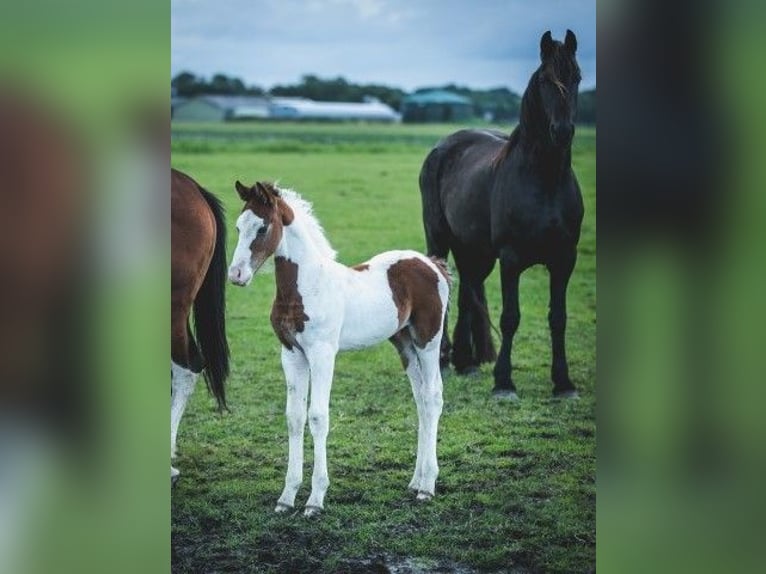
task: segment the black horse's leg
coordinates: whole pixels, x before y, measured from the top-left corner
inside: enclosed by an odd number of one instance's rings
[[[453,337],[452,360],[456,371],[460,374],[466,374],[476,370],[477,364],[474,359],[471,326],[474,305],[472,301],[473,293],[468,279],[464,273],[460,278],[458,301],[458,316]]]
[[[442,337],[440,345],[440,369],[448,369],[449,367],[452,349],[452,344],[450,339],[448,330],[449,316],[449,309],[445,313],[442,333]]]
[[[503,311],[501,317],[501,323],[502,341],[494,371],[495,386],[492,393],[500,397],[516,398],[511,372],[511,359],[512,341],[520,322],[519,297],[519,280],[521,269],[515,256],[512,252],[503,252],[500,257],[501,271],[501,283],[503,295]]]
[[[553,395],[563,397],[576,396],[576,390],[569,376],[565,347],[565,334],[567,317],[566,308],[566,293],[569,280],[575,264],[576,254],[572,254],[548,266],[550,277],[550,298],[548,319],[551,334],[552,352],[552,363],[551,376],[554,386]]]
[[[475,355],[474,357],[477,363],[483,363],[494,362],[497,357],[490,331],[490,320],[484,285],[483,281],[476,285],[474,290],[475,304],[477,309],[473,316],[472,329],[472,333]]]

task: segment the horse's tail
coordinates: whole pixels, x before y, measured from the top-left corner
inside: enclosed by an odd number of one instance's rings
[[[448,224],[442,207],[439,190],[439,183],[441,168],[441,151],[437,146],[429,154],[423,164],[419,177],[419,185],[421,194],[423,223],[426,239],[427,255],[446,260],[449,253],[449,243],[450,233]]]
[[[430,259],[437,268],[440,273],[445,279],[449,287],[451,288],[453,280],[445,259],[439,257],[433,256],[429,256]]]
[[[200,187],[199,189],[212,212],[216,223],[216,236],[213,256],[204,279],[194,303],[194,319],[196,339],[205,362],[204,376],[210,391],[216,399],[220,408],[228,408],[226,404],[224,383],[229,374],[229,349],[226,336],[225,321],[226,250],[226,230],[223,207],[219,200],[209,192]]]

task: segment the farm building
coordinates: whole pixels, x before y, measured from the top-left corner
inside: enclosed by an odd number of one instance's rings
[[[394,109],[374,98],[368,98],[363,102],[321,102],[303,98],[272,98],[270,109],[270,117],[276,119],[315,120],[354,121],[394,122],[400,121],[401,117]]]
[[[181,97],[175,95],[171,95],[171,118],[172,118],[177,108],[178,107],[183,104],[189,99]]]
[[[173,107],[172,120],[196,122],[197,121],[204,122],[252,119],[260,119],[269,117],[269,100],[263,97],[218,95],[206,95],[189,99]]]
[[[397,122],[401,120],[401,115],[387,105],[371,97],[363,102],[321,102],[303,98],[270,98],[239,96],[224,96],[200,96],[173,105],[172,120],[195,122],[231,121],[254,119],[309,120]]]
[[[412,94],[404,98],[402,102],[402,118],[404,122],[450,122],[467,120],[473,116],[473,104],[470,99],[445,90],[432,90]]]

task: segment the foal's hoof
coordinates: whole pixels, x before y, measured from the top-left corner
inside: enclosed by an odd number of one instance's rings
[[[418,491],[416,498],[418,501],[422,501],[424,502],[429,501],[434,497],[433,493],[431,493],[424,491]]]
[[[313,517],[317,517],[321,514],[322,510],[322,508],[315,506],[311,506],[307,505],[305,509],[304,514],[305,516],[310,518]]]
[[[579,395],[576,389],[567,389],[563,390],[554,390],[553,393],[554,398],[559,399],[578,399]]]
[[[274,510],[274,512],[279,513],[284,513],[289,512],[293,510],[293,507],[283,503],[279,502],[278,502]]]
[[[503,389],[495,388],[492,392],[493,397],[498,400],[508,401],[515,402],[519,400],[517,393],[513,390],[507,389]]]

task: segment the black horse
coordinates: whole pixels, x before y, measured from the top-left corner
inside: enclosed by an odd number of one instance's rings
[[[511,352],[512,340],[520,321],[518,290],[520,273],[534,264],[544,264],[550,273],[550,308],[548,317],[552,342],[552,377],[555,396],[575,396],[576,392],[569,376],[565,350],[566,290],[576,259],[576,250],[584,211],[580,189],[571,166],[571,155],[580,73],[575,57],[577,42],[575,34],[568,29],[564,42],[553,41],[549,30],[541,38],[541,65],[532,75],[522,100],[519,124],[509,136],[490,130],[461,130],[440,141],[425,160],[420,176],[424,224],[429,255],[445,258],[452,252],[459,275],[458,318],[453,338],[452,361],[458,373],[472,372],[481,363],[495,360],[483,282],[500,258],[503,307],[501,319],[502,343],[494,370],[495,394],[515,398],[515,387],[511,378]],[[443,361],[449,357],[450,345],[445,329],[442,351]]]

